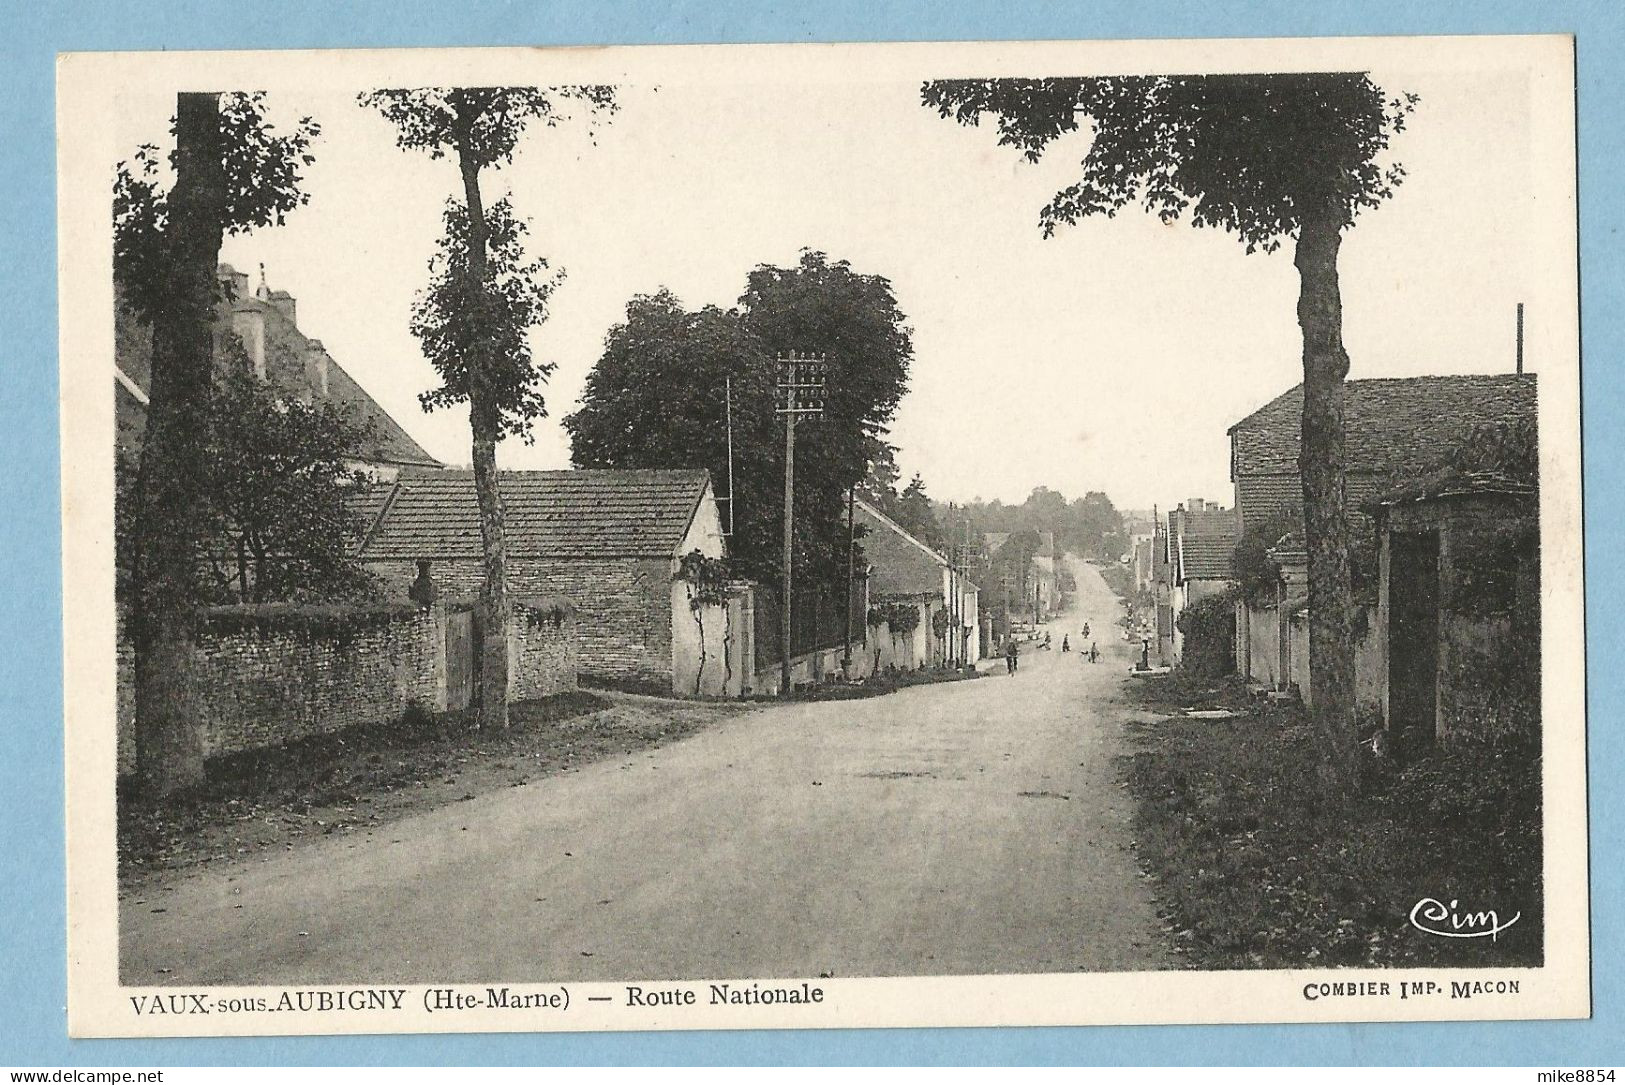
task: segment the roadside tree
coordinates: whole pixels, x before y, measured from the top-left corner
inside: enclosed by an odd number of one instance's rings
[[[222,237],[282,223],[288,213],[308,200],[300,188],[302,169],[314,161],[308,151],[320,128],[308,116],[280,134],[267,120],[263,93],[179,93],[173,127],[175,144],[166,161],[155,145],[144,145],[116,170],[113,193],[114,273],[118,294],[152,333],[151,376],[145,434],[127,521],[132,533],[128,604],[134,648],[137,774],[143,788],[160,797],[196,785],[203,779],[203,741],[191,693],[191,654],[200,589],[202,552],[210,526],[206,498],[208,461],[199,451],[207,429],[215,354],[215,315],[222,298],[217,269]]]
[[[985,114],[997,117],[998,139],[1036,162],[1055,139],[1088,125],[1093,134],[1078,180],[1059,191],[1039,214],[1043,234],[1091,215],[1111,216],[1136,201],[1167,223],[1188,216],[1192,225],[1230,231],[1251,251],[1272,251],[1292,236],[1300,282],[1297,316],[1302,333],[1303,397],[1301,467],[1310,568],[1310,667],[1322,785],[1339,798],[1354,790],[1357,737],[1354,708],[1349,529],[1345,504],[1343,384],[1350,363],[1342,341],[1338,257],[1343,232],[1361,211],[1377,207],[1403,178],[1401,167],[1379,161],[1417,101],[1414,95],[1391,97],[1361,72],[1229,76],[1147,76],[937,81],[922,87],[923,104],[963,124],[976,125]]]
[[[533,359],[527,333],[546,318],[548,301],[563,275],[525,253],[526,227],[506,197],[486,207],[481,175],[510,163],[525,129],[534,122],[552,128],[573,120],[578,110],[589,126],[616,110],[613,86],[589,86],[383,89],[360,95],[361,104],[376,109],[395,126],[400,148],[456,160],[463,200],[449,199],[444,212],[444,234],[429,264],[430,284],[414,306],[411,328],[444,383],[420,396],[426,410],[467,403],[469,407],[474,481],[479,509],[484,565],[481,594],[480,725],[489,728],[507,728],[508,661],[505,632],[512,608],[506,589],[504,512],[497,474],[496,447],[505,436],[531,440],[532,425],[547,413],[541,387],[554,365]]]

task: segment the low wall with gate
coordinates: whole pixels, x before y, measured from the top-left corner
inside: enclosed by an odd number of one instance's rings
[[[440,603],[424,608],[411,603],[319,606],[268,604],[210,608],[202,613],[194,647],[191,677],[206,758],[287,743],[314,735],[392,724],[413,704],[434,711],[466,707],[477,671],[478,636],[456,636],[457,629],[472,630],[470,604]],[[509,629],[510,699],[536,698],[576,687],[574,611],[542,601],[517,601]],[[135,769],[134,652],[121,639],[118,656],[118,761],[121,774]]]

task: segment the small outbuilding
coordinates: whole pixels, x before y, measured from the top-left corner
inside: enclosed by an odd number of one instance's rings
[[[501,471],[509,590],[516,596],[558,596],[575,607],[581,674],[585,683],[688,695],[738,695],[749,657],[748,589],[730,590],[727,601],[693,608],[691,586],[678,575],[684,556],[696,551],[711,562],[724,557],[724,538],[708,472],[701,470]],[[384,580],[391,594],[406,598],[426,561],[429,578],[441,595],[474,595],[483,583],[483,545],[472,471],[401,471],[380,499],[368,499],[374,511],[359,547],[359,559]]]
[[[1502,472],[1443,470],[1380,497],[1371,507],[1378,528],[1380,572],[1377,631],[1381,643],[1383,715],[1392,746],[1398,751],[1413,750],[1470,730],[1485,734],[1533,728],[1539,722],[1540,608],[1538,489],[1534,482]]]

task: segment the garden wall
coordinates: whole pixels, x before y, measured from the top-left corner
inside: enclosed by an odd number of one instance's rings
[[[447,706],[447,616],[458,605],[377,604],[317,606],[270,604],[211,608],[203,612],[195,649],[192,675],[206,758],[283,744],[313,735],[394,723],[412,703],[437,711]],[[575,614],[544,599],[536,604],[517,600],[509,639],[511,700],[541,697],[576,687]],[[121,640],[118,653],[118,762],[121,775],[135,769],[133,651]]]

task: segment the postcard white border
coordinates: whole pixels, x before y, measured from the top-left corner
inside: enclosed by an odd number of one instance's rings
[[[69,1028],[72,1036],[243,1035],[386,1032],[955,1026],[1573,1018],[1590,1014],[1580,442],[1574,43],[1568,35],[1533,37],[1215,40],[1046,43],[881,44],[69,54],[58,65],[59,255],[69,982]],[[121,92],[252,87],[273,92],[307,87],[518,83],[843,82],[1021,74],[1223,72],[1362,69],[1414,66],[1434,72],[1518,69],[1529,72],[1535,219],[1531,309],[1562,320],[1562,356],[1543,356],[1540,370],[1546,963],[1539,969],[1473,969],[1111,973],[850,979],[774,978],[823,987],[825,1001],[804,1006],[706,1006],[703,981],[697,1007],[656,1011],[586,1001],[586,995],[621,994],[622,984],[501,981],[516,990],[570,990],[571,1010],[430,1012],[421,1004],[425,985],[407,986],[402,1010],[152,1017],[133,1013],[131,997],[205,988],[130,988],[119,984],[113,782],[116,762],[112,529],[113,357],[109,168],[120,156],[108,119]],[[1516,995],[1463,998],[1305,997],[1305,984],[1407,982],[1516,981]],[[248,993],[274,998],[286,989],[211,989],[210,999]]]

